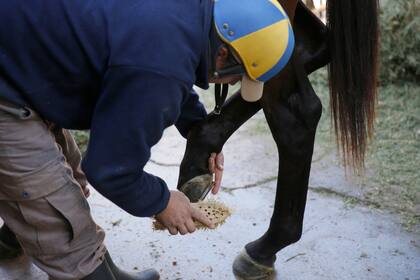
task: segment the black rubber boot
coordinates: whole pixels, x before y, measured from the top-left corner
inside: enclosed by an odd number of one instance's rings
[[[93,272],[89,275],[83,278],[82,280],[159,280],[160,278],[159,274],[156,270],[152,269],[145,270],[140,272],[132,273],[126,272],[118,268],[113,262],[109,254],[110,253],[106,253],[105,258],[102,264]]]
[[[0,260],[3,260],[15,258],[20,256],[24,253],[21,246],[17,240],[15,235],[4,223],[3,225],[0,229]]]
[[[117,280],[117,279],[113,274],[106,260],[104,260],[100,266],[95,269],[92,273],[81,279],[84,280]]]
[[[148,269],[143,271],[132,273],[123,271],[116,266],[112,260],[112,259],[109,253],[107,252],[105,256],[105,260],[108,264],[116,279],[117,280],[159,280],[160,276],[158,272],[154,269]]]

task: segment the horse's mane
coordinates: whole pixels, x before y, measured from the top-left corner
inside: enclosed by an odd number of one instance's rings
[[[344,162],[359,171],[363,169],[366,148],[368,140],[373,134],[376,101],[377,95],[378,54],[379,42],[378,11],[379,5],[377,0],[327,0],[327,25],[330,31],[329,44],[331,61],[329,65],[330,97],[330,105],[336,136],[344,155]]]

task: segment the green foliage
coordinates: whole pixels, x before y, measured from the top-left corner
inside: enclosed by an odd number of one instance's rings
[[[388,195],[390,200],[394,203],[400,202],[401,206],[406,212],[419,213],[420,208],[420,172],[419,172],[420,160],[420,86],[410,83],[405,83],[404,86],[399,86],[389,85],[380,89],[377,121],[374,140],[371,146],[368,157],[368,166],[374,169],[375,173],[372,177],[381,187],[376,189],[373,193],[380,196],[384,201]],[[416,219],[416,223],[420,223],[420,215],[410,216]]]
[[[390,0],[383,3],[380,19],[381,23],[381,82],[384,84],[401,81],[409,81],[418,82],[420,75],[420,69],[419,65],[420,61],[420,0]]]
[[[420,87],[406,82],[405,86],[389,86],[381,88],[381,94],[379,98],[377,124],[376,122],[375,139],[371,152],[374,159],[378,166],[378,177],[383,184],[392,184],[405,185],[411,187],[420,187],[420,173],[418,170],[420,163]]]
[[[375,134],[368,151],[366,161],[367,172],[364,176],[363,181],[365,192],[363,199],[381,207],[395,210],[402,214],[404,226],[409,229],[413,229],[420,224],[420,174],[418,170],[420,165],[420,85],[408,82],[402,84],[391,84],[380,87],[378,101]],[[321,99],[324,106],[322,116],[317,130],[316,145],[328,151],[334,151],[335,145],[333,131],[330,121],[328,87],[326,70],[322,69],[309,76],[314,89]]]
[[[72,134],[78,146],[82,153],[83,155],[86,151],[89,139],[89,132],[87,131],[71,131]]]

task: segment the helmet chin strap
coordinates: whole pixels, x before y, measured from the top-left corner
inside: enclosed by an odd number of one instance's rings
[[[219,115],[221,114],[222,108],[224,104],[227,97],[228,92],[229,84],[224,84],[216,83],[215,86],[215,105],[214,114]]]

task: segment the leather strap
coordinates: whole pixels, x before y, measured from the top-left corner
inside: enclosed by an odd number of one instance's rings
[[[215,84],[215,107],[214,112],[216,115],[220,115],[223,106],[227,97],[228,92],[229,84]]]

